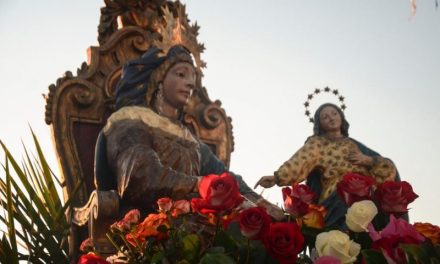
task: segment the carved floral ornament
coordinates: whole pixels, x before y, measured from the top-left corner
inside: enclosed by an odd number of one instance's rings
[[[154,41],[154,45],[163,50],[165,55],[170,47],[177,44],[181,44],[190,50],[194,57],[198,69],[205,68],[207,64],[199,57],[205,48],[203,44],[197,41],[198,32],[200,28],[196,23],[190,25],[185,6],[178,1],[174,2],[155,0],[157,1],[144,1],[105,0],[106,6],[101,9],[101,20],[98,29],[99,34],[98,41],[102,46],[114,32],[121,28],[129,26],[138,26],[150,32],[159,33],[162,39]]]

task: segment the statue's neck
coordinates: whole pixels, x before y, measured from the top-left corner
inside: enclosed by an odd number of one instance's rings
[[[324,136],[330,139],[339,139],[344,137],[344,135],[339,131],[329,131],[324,134]]]

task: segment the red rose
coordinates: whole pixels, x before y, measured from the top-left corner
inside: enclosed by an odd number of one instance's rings
[[[311,204],[316,197],[316,194],[310,190],[309,186],[302,184],[295,184],[291,189],[288,187],[283,188],[282,191],[284,203],[285,208],[288,213],[295,217],[299,217],[304,215],[308,212],[309,204]]]
[[[272,221],[270,216],[269,216],[264,208],[258,207],[252,207],[254,208],[249,208],[241,212],[238,217],[238,221],[242,235],[250,239],[257,240],[262,238],[267,231]]]
[[[355,202],[366,200],[370,200],[372,195],[373,187],[375,184],[375,179],[371,177],[358,174],[354,173],[347,173],[343,178],[337,185],[337,193],[346,204],[350,206]]]
[[[83,255],[80,257],[77,263],[78,264],[110,264],[110,263],[98,256],[92,253],[88,253],[90,254]]]
[[[412,187],[408,182],[404,181],[400,182],[395,182],[389,181],[383,183],[379,185],[375,193],[375,197],[379,203],[381,210],[387,213],[393,213],[399,216],[408,212],[407,205],[412,202],[419,196],[414,193]]]
[[[397,219],[392,215],[390,215],[390,222],[381,232],[377,232],[371,224],[368,226],[369,231],[369,235],[373,242],[371,247],[374,249],[381,250],[385,257],[389,263],[407,263],[405,254],[399,246],[401,244],[415,244],[419,245],[426,239],[417,232],[416,228],[404,220],[402,219]]]
[[[193,198],[191,202],[193,210],[203,214],[223,212],[234,208],[241,204],[244,199],[239,191],[239,186],[236,180],[228,173],[226,172],[218,176],[214,174],[202,177],[198,187],[201,198]]]
[[[296,263],[298,253],[303,249],[304,239],[299,227],[294,223],[284,223],[278,222],[276,223],[272,223],[268,231],[264,237],[263,243],[268,253],[282,264],[291,264]]]

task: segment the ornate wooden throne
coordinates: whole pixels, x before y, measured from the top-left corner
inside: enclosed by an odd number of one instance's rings
[[[98,33],[99,46],[88,48],[88,61],[83,63],[75,76],[70,72],[66,72],[64,77],[59,78],[55,84],[50,85],[47,99],[45,121],[51,127],[64,185],[64,198],[71,200],[72,210],[70,210],[67,217],[73,223],[69,240],[70,255],[75,259],[81,242],[87,237],[91,237],[97,250],[104,254],[113,253],[105,237],[109,225],[118,219],[118,198],[116,192],[96,191],[94,181],[94,150],[98,134],[109,116],[114,110],[116,84],[120,78],[122,65],[129,60],[140,57],[153,43],[162,39],[160,28],[166,23],[165,14],[169,9],[174,17],[178,18],[186,33],[192,35],[197,47],[197,51],[192,51],[195,61],[203,65],[199,55],[205,50],[202,44],[197,43],[198,24],[190,25],[183,4],[162,0],[141,0],[137,1],[115,0],[105,0],[105,5],[102,9]],[[200,72],[195,91],[186,109],[185,124],[203,141],[208,144],[222,161],[228,166],[233,146],[233,140],[231,120],[220,106],[220,101],[211,101],[201,82],[202,73]],[[84,225],[89,222],[88,230]]]

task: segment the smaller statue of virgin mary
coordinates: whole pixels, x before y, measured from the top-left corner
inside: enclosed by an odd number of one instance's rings
[[[400,181],[400,177],[393,162],[349,136],[349,124],[344,115],[345,104],[343,103],[344,97],[340,95],[341,107],[331,103],[323,103],[315,112],[312,119],[308,108],[314,94],[310,94],[305,104],[306,108],[306,114],[313,125],[313,134],[308,138],[303,146],[289,159],[271,176],[264,176],[255,184],[269,189],[276,184],[280,186],[288,186],[305,181],[308,186],[318,195],[317,204],[325,206],[327,213],[325,219],[326,226],[345,226],[345,215],[348,208],[336,192],[337,185],[347,173],[355,173],[374,178],[377,183],[388,181]],[[331,92],[338,96],[338,91],[327,88],[315,90],[315,96],[321,92]]]

